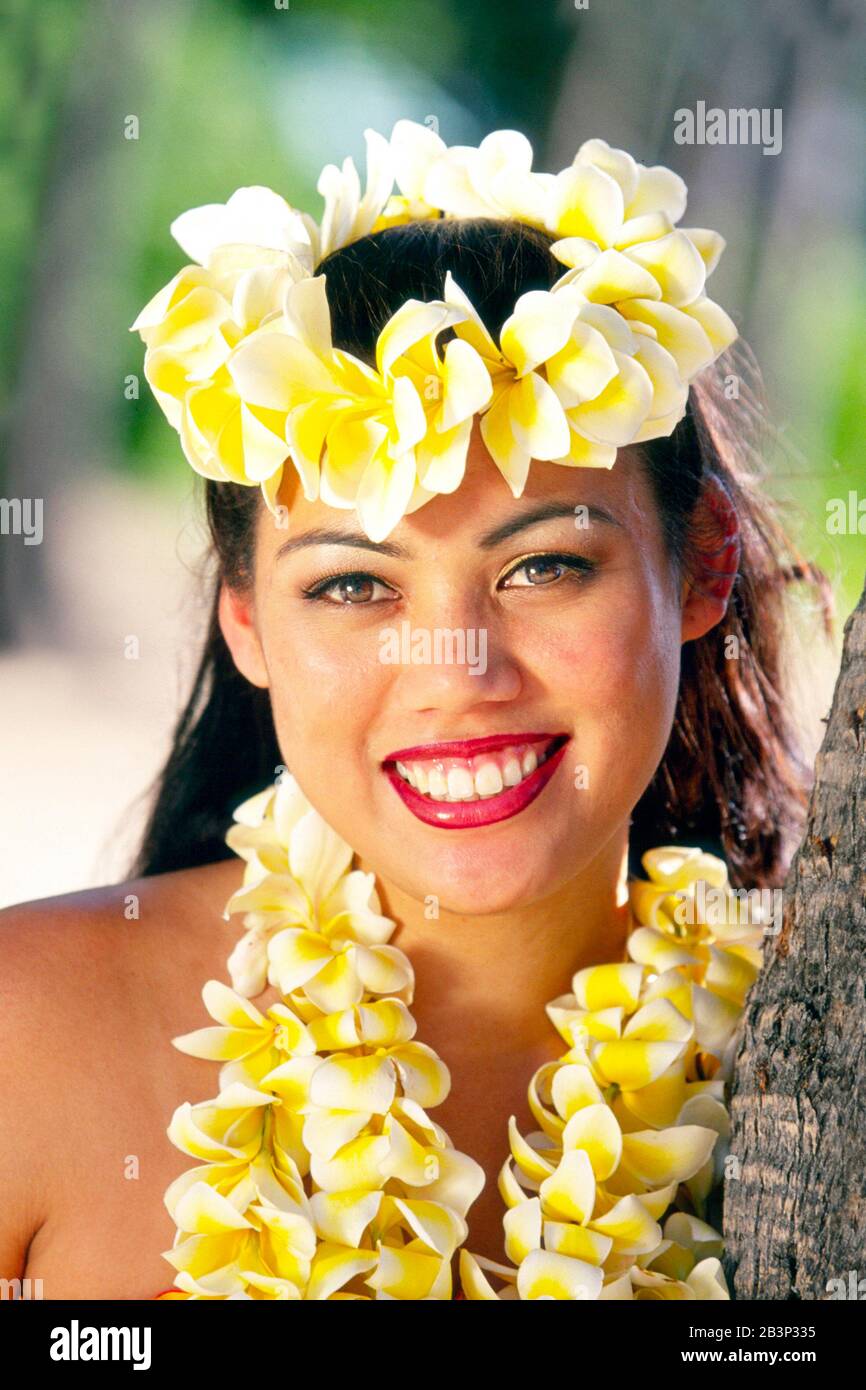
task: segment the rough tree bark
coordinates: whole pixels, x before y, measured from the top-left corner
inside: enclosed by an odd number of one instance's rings
[[[749,996],[734,1073],[731,1150],[737,1169],[725,1183],[724,1218],[726,1269],[735,1299],[822,1300],[833,1296],[830,1280],[844,1280],[848,1297],[866,1297],[866,590],[846,625],[842,663],[816,771],[805,835],[787,878],[782,932],[766,939],[765,964]]]

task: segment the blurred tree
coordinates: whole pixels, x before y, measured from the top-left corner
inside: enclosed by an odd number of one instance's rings
[[[319,4],[304,8],[305,14],[321,14],[322,25],[353,25],[362,49],[390,47],[451,93],[464,106],[482,115],[485,128],[518,127],[542,150],[566,65],[573,46],[580,41],[579,16],[571,3],[546,3],[529,7],[525,0],[498,0],[495,5],[454,0],[438,0],[432,10],[428,0],[319,0]],[[269,28],[277,42],[286,42],[285,14],[275,10],[271,0],[238,0],[241,9]]]
[[[24,405],[16,394],[20,349],[37,263],[33,250],[43,223],[59,154],[58,127],[62,114],[68,67],[78,42],[84,7],[71,8],[62,0],[45,0],[38,8],[25,0],[6,0],[0,20],[0,246],[4,249],[0,266],[0,496],[42,496],[41,487],[30,488],[21,476],[9,477],[10,438]],[[20,567],[22,556],[21,537],[0,537],[0,647],[11,640],[16,624],[16,604],[11,600],[12,572]],[[34,546],[26,557],[32,570],[39,568]]]

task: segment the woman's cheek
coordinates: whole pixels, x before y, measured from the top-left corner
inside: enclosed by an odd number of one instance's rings
[[[645,684],[636,668],[656,647],[658,638],[651,614],[644,605],[638,608],[606,601],[595,604],[578,618],[550,625],[543,635],[536,635],[532,648],[526,648],[526,662],[552,692],[574,692],[572,701],[577,718],[586,706],[618,704],[628,699],[630,686]]]
[[[640,794],[658,766],[669,738],[679,684],[680,650],[677,627],[663,608],[648,601],[635,605],[633,594],[620,604],[607,602],[595,612],[584,611],[581,621],[548,629],[543,646],[536,652],[535,673],[560,706],[563,700],[570,710],[575,733],[574,756],[576,786],[583,780],[603,802],[618,803]]]
[[[378,647],[374,641],[354,642],[338,630],[322,633],[309,624],[295,626],[291,642],[281,636],[265,647],[269,670],[271,699],[278,739],[281,743],[314,740],[324,750],[342,744],[363,743],[368,720],[380,705],[388,668],[378,658]]]

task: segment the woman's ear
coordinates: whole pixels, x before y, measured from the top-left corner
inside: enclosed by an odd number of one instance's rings
[[[711,476],[704,484],[692,518],[689,551],[691,558],[691,572],[684,582],[682,601],[682,642],[693,640],[704,635],[724,617],[739,567],[741,544],[738,518],[729,494],[719,479]]]
[[[223,584],[220,591],[218,606],[218,614],[221,631],[237,668],[253,685],[262,688],[269,687],[269,677],[258,635],[254,625],[252,597]]]

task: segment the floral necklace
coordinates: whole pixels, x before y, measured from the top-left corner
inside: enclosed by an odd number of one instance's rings
[[[167,1132],[173,1145],[199,1162],[169,1185],[164,1198],[178,1232],[165,1257],[176,1271],[175,1284],[161,1299],[451,1299],[453,1253],[458,1251],[461,1295],[468,1299],[727,1299],[720,1234],[704,1220],[710,1194],[725,1175],[729,1122],[725,1102],[745,996],[762,963],[762,927],[744,924],[722,860],[693,848],[659,848],[642,857],[649,880],[631,880],[628,960],[577,970],[568,992],[545,1008],[566,1046],[561,1057],[538,1068],[528,1086],[528,1100],[539,1130],[524,1136],[510,1117],[507,1158],[497,1177],[503,1202],[504,1260],[498,1263],[465,1250],[466,1214],[485,1184],[485,1173],[427,1114],[449,1093],[450,1072],[433,1049],[414,1038],[414,973],[406,954],[387,943],[397,924],[380,914],[374,876],[352,868],[353,851],[309,804],[290,774],[238,807],[226,842],[245,862],[243,885],[227,903],[225,916],[243,912],[246,931],[226,963],[233,987],[209,979],[201,994],[215,1025],[173,1039],[179,1051],[222,1063],[216,1098],[177,1107]],[[263,1013],[250,1001],[272,984],[281,998]],[[716,911],[705,910],[708,884]]]

